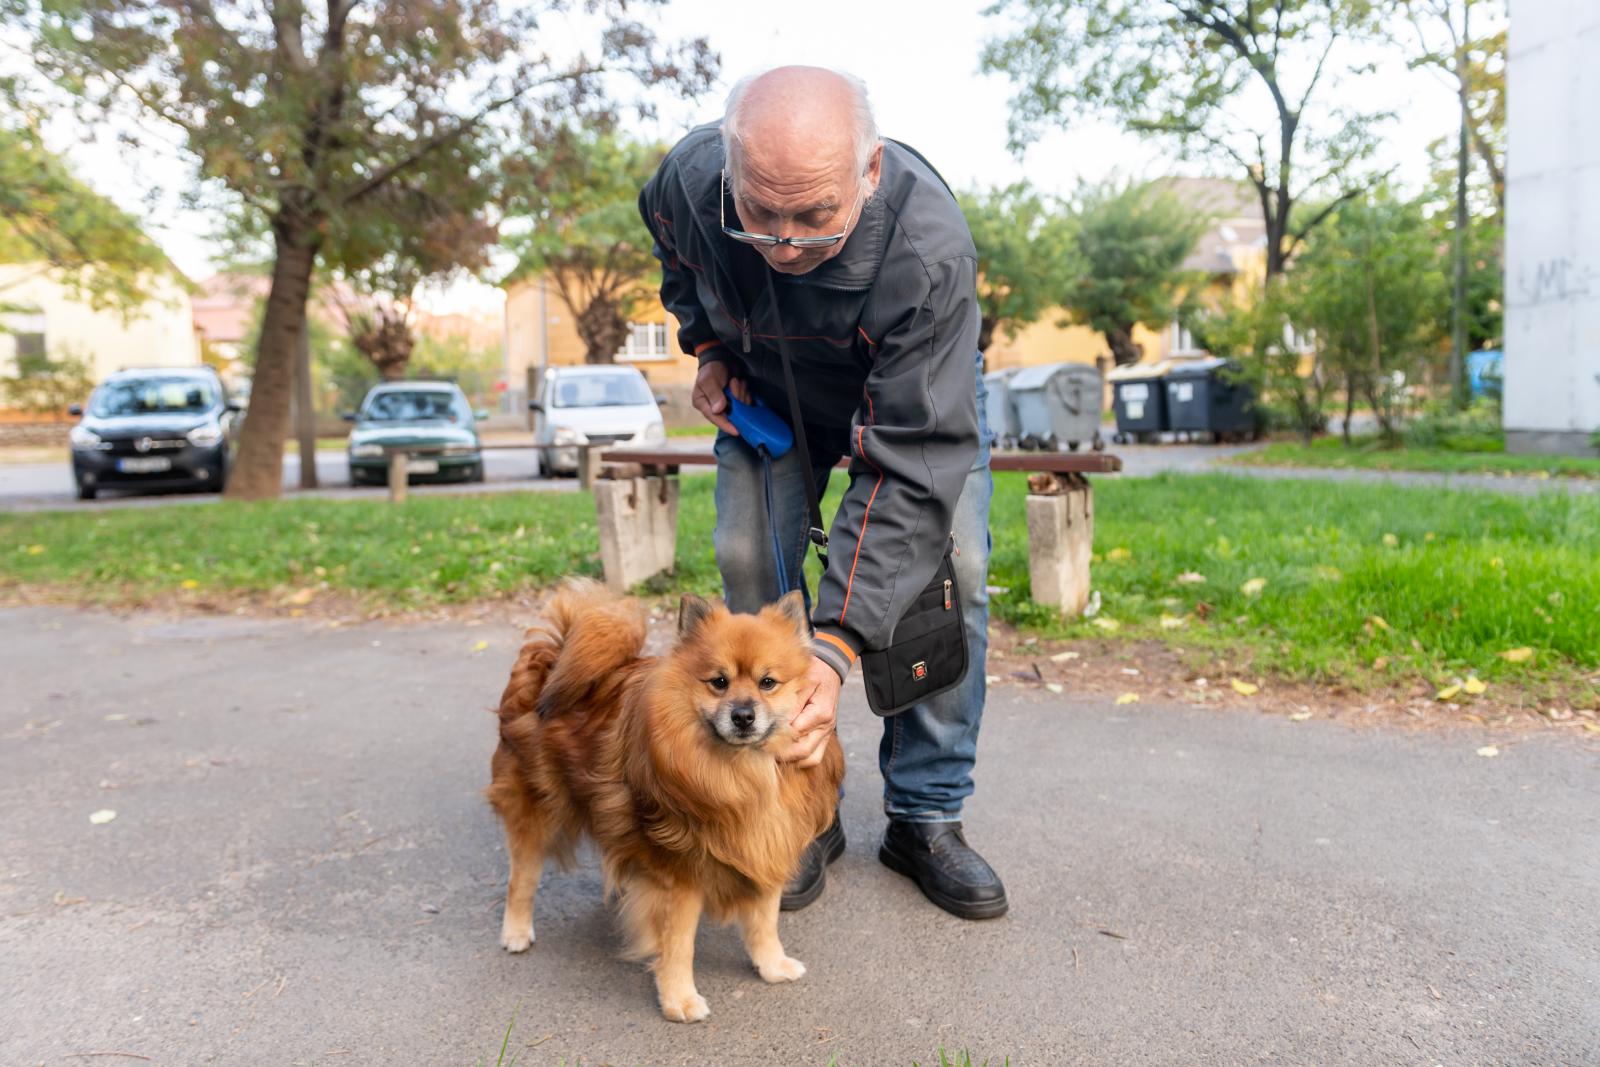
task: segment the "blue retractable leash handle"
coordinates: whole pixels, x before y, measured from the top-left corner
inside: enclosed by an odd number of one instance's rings
[[[758,453],[763,463],[767,517],[772,537],[780,595],[789,593],[788,574],[774,509],[772,474],[772,461],[786,454],[794,445],[793,432],[784,419],[758,399],[755,404],[746,404],[725,389],[730,405],[727,417],[737,430],[741,439]]]

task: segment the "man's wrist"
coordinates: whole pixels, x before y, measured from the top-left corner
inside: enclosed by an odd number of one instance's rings
[[[824,625],[816,627],[812,644],[813,654],[837,673],[842,681],[848,678],[850,672],[859,657],[859,647],[853,636],[838,627]]]
[[[695,346],[693,352],[697,360],[698,366],[702,368],[711,363],[719,362],[731,365],[735,365],[735,359],[731,350],[721,340],[710,340]]]

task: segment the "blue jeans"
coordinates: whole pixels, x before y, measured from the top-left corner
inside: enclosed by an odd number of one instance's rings
[[[985,391],[979,356],[977,390],[980,447],[956,507],[953,526],[958,550],[955,562],[969,653],[968,674],[957,687],[885,720],[878,758],[884,781],[884,810],[889,817],[919,822],[958,821],[964,799],[973,792],[972,771],[986,692],[985,668],[988,614],[987,573],[991,546],[988,521],[993,485],[989,468],[990,436],[984,420]],[[715,550],[726,602],[735,612],[754,612],[780,596],[772,527],[769,523],[762,460],[737,437],[719,433],[715,446],[717,462]],[[808,469],[795,448],[773,463],[773,512],[791,589],[805,589],[802,569],[809,525],[803,478],[813,477],[822,496],[832,465]]]

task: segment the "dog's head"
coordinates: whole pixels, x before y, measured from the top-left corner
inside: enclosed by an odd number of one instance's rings
[[[734,614],[699,597],[684,596],[679,607],[679,645],[672,654],[693,696],[693,704],[704,724],[721,743],[737,747],[759,746],[775,736],[787,736],[789,722],[798,711],[799,692],[811,660],[809,629],[801,593],[795,591],[755,615]]]

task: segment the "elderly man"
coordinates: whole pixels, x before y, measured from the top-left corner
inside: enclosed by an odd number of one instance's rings
[[[810,456],[793,449],[773,464],[773,513],[790,589],[800,587],[809,523],[803,478],[812,478],[820,491],[840,456],[850,455],[849,482],[829,532],[830,563],[813,598],[814,653],[789,761],[816,760],[835,721],[839,691],[861,651],[887,645],[902,613],[935,572],[953,530],[970,666],[961,685],[885,720],[879,755],[888,824],[879,854],[882,863],[910,878],[940,907],[965,919],[996,918],[1008,907],[1002,883],[963,837],[961,804],[971,793],[978,729],[984,703],[991,481],[982,411],[974,246],[961,212],[940,175],[914,149],[879,138],[863,85],[853,78],[818,68],[784,67],[741,82],[731,93],[722,122],[696,128],[674,147],[639,197],[663,269],[662,301],[680,322],[679,344],[700,359],[693,404],[718,428],[715,552],[730,609],[751,612],[778,597],[780,586],[761,460],[730,424],[724,389],[790,415],[778,345],[780,326],[791,355]],[[803,907],[821,894],[827,866],[846,844],[838,818],[812,846],[783,900],[787,909]]]

